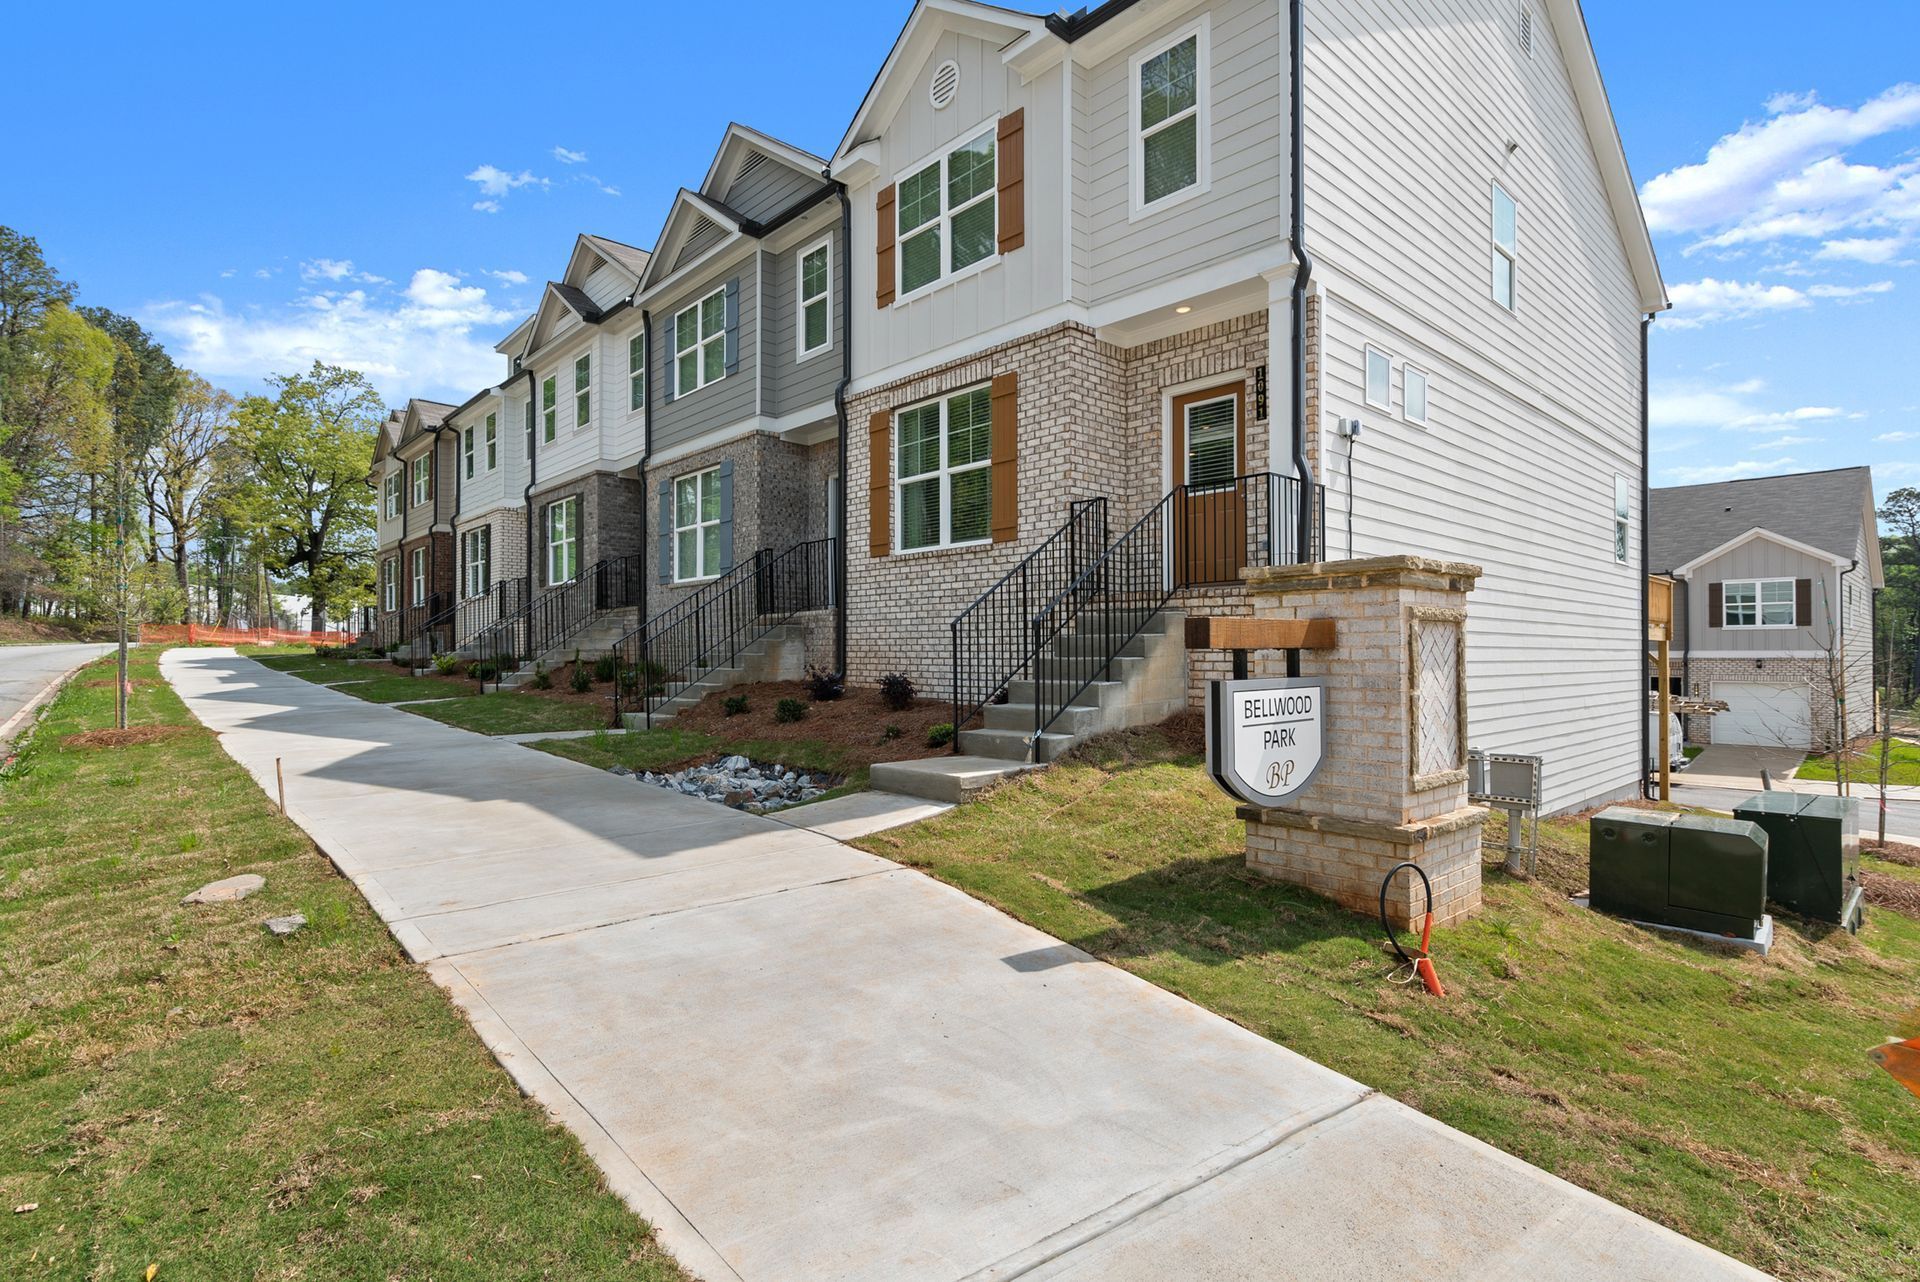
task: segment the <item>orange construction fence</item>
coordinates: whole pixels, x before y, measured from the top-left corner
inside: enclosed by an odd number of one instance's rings
[[[225,628],[209,625],[162,625],[146,624],[140,628],[139,640],[143,643],[232,645],[243,644],[290,644],[345,645],[354,641],[356,634],[349,631],[306,631],[271,628]]]

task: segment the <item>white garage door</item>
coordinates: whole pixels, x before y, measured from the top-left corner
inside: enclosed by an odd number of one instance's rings
[[[1713,743],[1799,748],[1811,747],[1812,737],[1809,692],[1804,685],[1714,682],[1713,698],[1726,701],[1729,710],[1713,715],[1711,735]]]

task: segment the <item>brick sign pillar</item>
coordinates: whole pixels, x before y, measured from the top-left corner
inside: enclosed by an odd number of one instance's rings
[[[1328,563],[1266,567],[1244,572],[1255,618],[1335,620],[1334,647],[1301,651],[1300,675],[1325,682],[1324,751],[1318,775],[1283,808],[1240,807],[1247,824],[1247,866],[1262,876],[1303,886],[1362,913],[1376,914],[1385,873],[1403,860],[1418,864],[1433,882],[1435,924],[1451,923],[1475,911],[1481,903],[1481,827],[1487,812],[1467,801],[1464,651],[1465,599],[1481,571],[1474,565],[1398,556]],[[1388,917],[1400,928],[1417,928],[1426,904],[1419,880],[1403,872],[1388,897]]]

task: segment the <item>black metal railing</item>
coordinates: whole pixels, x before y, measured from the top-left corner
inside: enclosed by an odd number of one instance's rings
[[[1066,522],[969,605],[950,625],[952,698],[956,731],[1025,672],[1033,613],[1075,581],[1109,544],[1108,499],[1100,497],[1071,503]]]
[[[576,579],[534,596],[524,606],[507,613],[479,631],[466,644],[470,671],[483,687],[490,681],[497,683],[523,661],[531,661],[563,645],[603,611],[633,607],[640,601],[642,556],[626,556],[601,560]]]
[[[962,692],[960,620],[955,622],[956,729],[999,691],[1023,676],[1032,683],[1033,733],[1036,738],[1096,680],[1110,679],[1114,660],[1180,590],[1238,582],[1245,568],[1319,558],[1324,543],[1323,518],[1311,489],[1304,500],[1299,479],[1260,472],[1213,484],[1176,486],[1118,538],[1101,548],[1066,584],[1022,613],[1024,630],[1016,645],[971,660],[972,666],[999,673]],[[1298,556],[1298,515],[1302,501],[1313,503],[1311,546]],[[988,693],[977,702],[968,702],[981,688]],[[1007,643],[1003,625],[997,640]]]
[[[402,644],[404,612],[396,611],[380,611],[373,617],[368,633],[371,648],[382,657]]]
[[[521,577],[498,581],[484,593],[458,601],[429,618],[421,627],[415,638],[416,650],[424,639],[428,655],[456,652],[476,635],[523,608],[527,602],[527,584]]]
[[[616,725],[625,713],[643,713],[649,728],[657,711],[720,668],[732,666],[746,648],[797,613],[830,607],[834,599],[835,540],[826,538],[792,546],[779,554],[763,548],[623,637],[615,646],[616,670],[613,712]]]

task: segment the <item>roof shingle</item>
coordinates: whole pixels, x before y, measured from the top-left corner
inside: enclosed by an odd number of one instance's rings
[[[1650,562],[1654,573],[1667,573],[1757,527],[1846,559],[1854,557],[1862,530],[1863,507],[1871,493],[1871,472],[1866,466],[1656,489],[1649,494]]]

